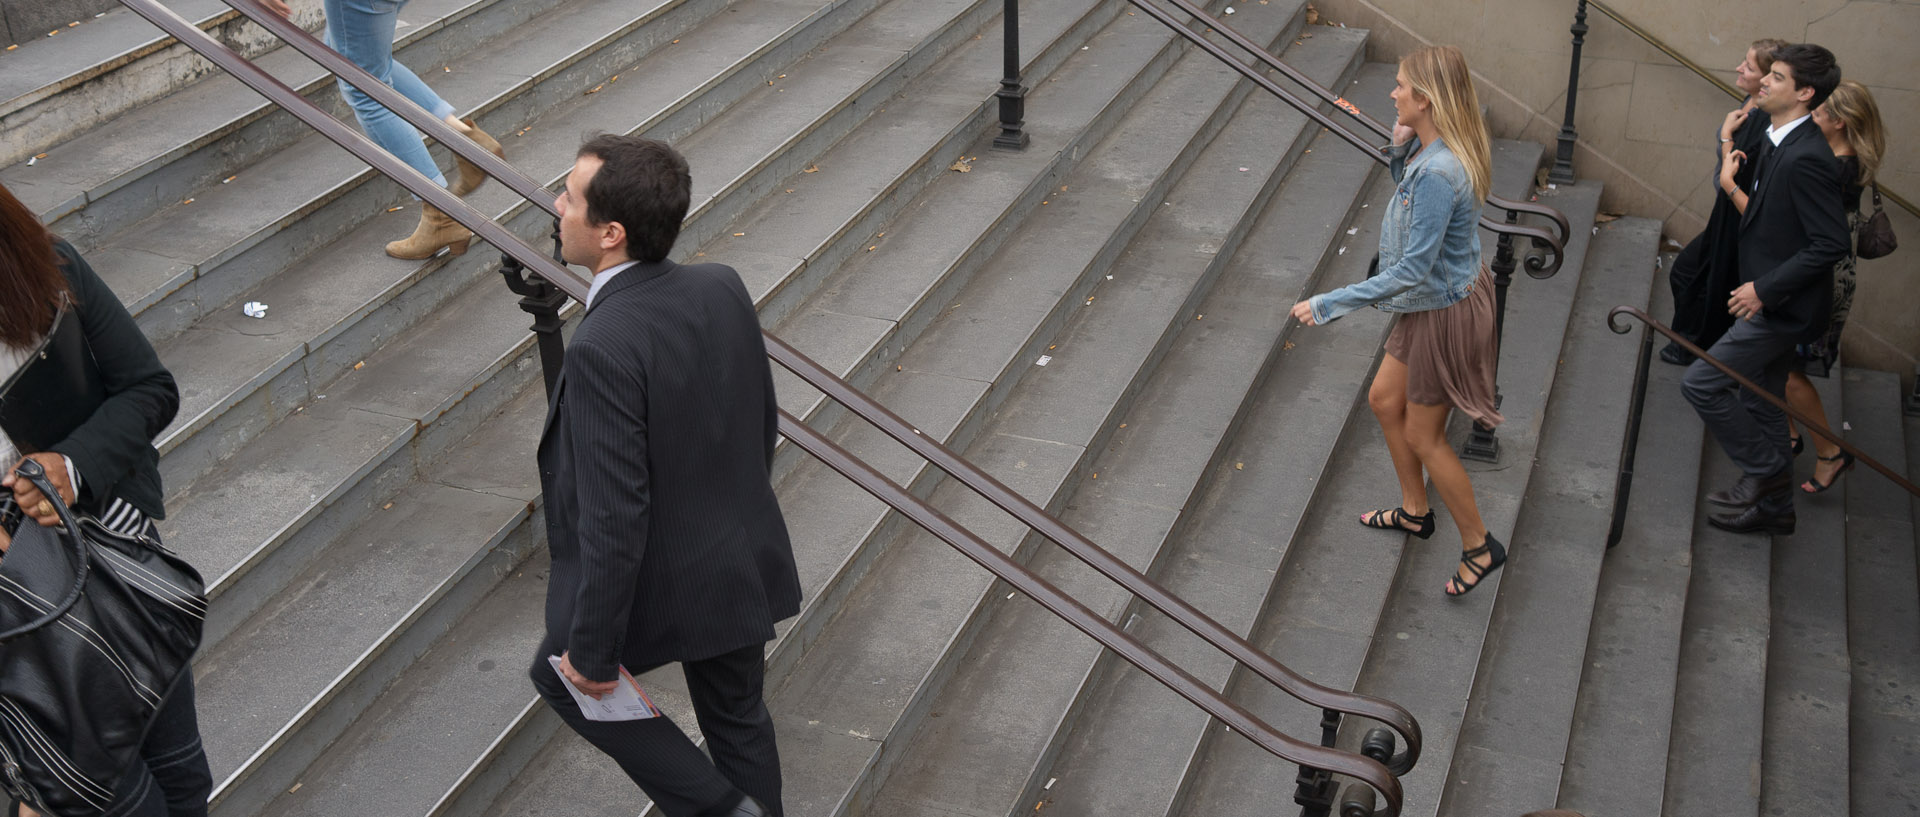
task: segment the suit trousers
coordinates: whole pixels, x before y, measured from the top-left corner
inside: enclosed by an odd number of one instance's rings
[[[1747,476],[1767,478],[1792,467],[1785,412],[1734,383],[1733,379],[1699,359],[1688,366],[1682,381],[1682,391],[1726,453]],[[1707,353],[1782,399],[1797,337],[1776,327],[1763,315],[1737,322]],[[1791,490],[1759,499],[1761,510],[1777,515],[1792,509]]]
[[[537,655],[529,673],[539,694],[570,728],[615,760],[667,817],[726,814],[740,803],[743,795],[751,795],[777,817],[780,813],[781,776],[773,722],[763,699],[764,645],[754,644],[711,658],[681,663],[700,732],[705,737],[711,761],[667,715],[625,723],[586,720],[547,659],[561,650],[550,638]],[[636,676],[653,668],[627,668]]]

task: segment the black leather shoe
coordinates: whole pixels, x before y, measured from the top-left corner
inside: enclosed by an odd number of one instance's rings
[[[751,796],[744,796],[740,802],[732,811],[728,813],[728,817],[766,817],[769,813],[766,808]]]
[[[1763,478],[1744,475],[1733,485],[1726,489],[1709,493],[1706,498],[1708,502],[1719,506],[1740,510],[1752,507],[1759,497],[1790,488],[1791,478],[1791,467],[1771,477]]]
[[[1789,535],[1795,531],[1797,520],[1795,513],[1790,510],[1782,514],[1771,514],[1763,511],[1756,505],[1736,513],[1714,514],[1709,517],[1709,523],[1716,528],[1736,533],[1765,533],[1775,535]]]
[[[1688,366],[1695,360],[1695,356],[1675,343],[1670,343],[1657,354],[1661,360],[1670,364],[1682,366]]]

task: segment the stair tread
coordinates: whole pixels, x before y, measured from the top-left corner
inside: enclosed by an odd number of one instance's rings
[[[1665,778],[1674,707],[1682,625],[1692,561],[1691,535],[1695,525],[1704,429],[1678,388],[1683,368],[1660,362],[1657,355],[1651,360],[1646,404],[1629,507],[1620,544],[1604,560],[1556,805],[1588,814],[1659,814],[1662,786],[1652,784]],[[1660,274],[1653,285],[1654,315],[1671,315],[1669,286]],[[1644,785],[1620,786],[1620,780],[1642,781]]]
[[[1770,560],[1771,543],[1767,537],[1727,533],[1707,525],[1707,514],[1719,510],[1704,501],[1704,493],[1732,484],[1740,474],[1708,434],[1705,439],[1692,550],[1693,566],[1680,645],[1680,662],[1676,681],[1663,813],[1758,814],[1769,628]]]
[[[1611,521],[1610,493],[1630,402],[1637,344],[1632,336],[1617,336],[1606,327],[1607,310],[1620,303],[1645,307],[1661,226],[1650,219],[1622,218],[1597,227],[1583,262],[1577,301],[1554,374],[1556,385],[1511,541],[1526,553],[1505,569],[1456,745],[1455,762],[1438,808],[1445,813],[1526,813],[1556,800],[1584,664],[1604,551],[1599,546]]]
[[[1067,504],[1063,520],[1142,571],[1177,558],[1167,540],[1240,412],[1242,397],[1260,372],[1288,317],[1272,305],[1299,297],[1319,258],[1306,249],[1324,250],[1339,224],[1329,203],[1344,195],[1350,200],[1372,167],[1368,159],[1334,154],[1304,158],[1274,196],[1280,213],[1325,219],[1306,227],[1302,218],[1275,221],[1270,211],[1260,221],[1300,230],[1287,241],[1249,239],[1205,299],[1192,305],[1179,287],[1191,287],[1191,273],[1175,275],[1180,266],[1209,265],[1234,224],[1208,224],[1210,211],[1244,207],[1246,177],[1271,173],[1285,151],[1274,135],[1300,132],[1304,117],[1265,95],[1252,98],[1168,198],[1181,216],[1153,221],[1111,271],[1115,280],[1094,290],[1098,298],[1062,340],[1047,374],[1024,391],[1037,399],[1010,405],[1001,418],[1042,439],[1093,441],[1098,429],[1077,427],[1102,416],[1030,410],[1081,394],[1104,406],[1126,379],[1077,361],[1083,351],[1119,333],[1102,321],[1137,320],[1142,308],[1128,302],[1149,299],[1187,307],[1170,315],[1181,333],[1140,389],[1140,398],[1119,419],[1126,420],[1091,466],[1099,481],[1083,483]],[[874,798],[875,807],[885,813],[917,813],[941,806],[980,813],[1017,811],[1051,749],[1071,726],[1070,714],[1103,648],[1044,609],[1025,601],[1003,604],[996,610],[951,683],[929,706],[955,716],[927,722],[900,760],[900,769]],[[1030,567],[1111,620],[1120,615],[1129,597],[1054,547],[1038,552]],[[1288,61],[1312,74],[1329,74],[1326,56],[1310,57],[1295,48]],[[1336,49],[1332,36],[1317,45],[1354,56],[1362,37],[1356,32]],[[1283,271],[1269,271],[1276,257],[1289,259]],[[1240,161],[1258,172],[1237,172]],[[1329,139],[1315,143],[1337,152]],[[1300,133],[1303,146],[1314,133]]]
[[[1920,784],[1910,772],[1920,760],[1920,708],[1910,691],[1920,684],[1920,645],[1912,635],[1920,630],[1920,590],[1916,590],[1915,529],[1911,509],[1919,502],[1894,483],[1861,465],[1841,479],[1846,483],[1848,641],[1852,666],[1852,693],[1849,711],[1851,813],[1857,815],[1895,814],[1920,802]],[[1910,474],[1920,460],[1913,455],[1918,427],[1913,417],[1901,417],[1902,389],[1898,375],[1847,368],[1843,372],[1848,421],[1854,425],[1847,438],[1899,473]]]

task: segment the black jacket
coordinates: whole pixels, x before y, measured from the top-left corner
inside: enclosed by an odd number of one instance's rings
[[[56,250],[72,294],[88,347],[105,387],[106,399],[64,439],[49,448],[71,460],[82,482],[76,504],[81,511],[99,513],[117,496],[153,519],[164,518],[163,495],[157,452],[151,443],[173,420],[180,404],[175,379],[159,360],[151,344],[113,292],[66,240],[56,240]]]
[[[771,373],[755,310],[737,272],[719,264],[684,266],[663,262],[629,267],[604,286],[571,339],[538,450],[552,564],[546,608],[548,642],[565,645],[575,668],[591,680],[611,680],[617,663],[637,672],[660,663],[708,658],[773,638],[773,623],[798,613],[801,592],[788,533],[769,479],[778,418]]]
[[[1816,338],[1824,331],[1831,311],[1833,266],[1850,251],[1851,239],[1842,202],[1842,170],[1819,128],[1810,120],[1795,127],[1772,152],[1755,164],[1759,182],[1740,221],[1738,246],[1741,283],[1754,283],[1768,320],[1805,342]]]

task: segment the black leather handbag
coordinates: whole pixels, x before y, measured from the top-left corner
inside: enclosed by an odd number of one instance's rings
[[[1897,239],[1891,228],[1890,220],[1883,209],[1880,191],[1876,183],[1873,187],[1873,197],[1874,211],[1862,225],[1856,240],[1856,256],[1865,259],[1874,259],[1886,256],[1897,249]]]
[[[63,503],[38,463],[28,458],[15,472],[35,485],[56,510],[63,525],[48,529],[30,521],[21,524],[0,564],[0,787],[10,797],[52,817],[88,817],[102,813],[113,802],[116,783],[140,761],[140,747],[162,702],[189,667],[190,658],[199,645],[207,601],[201,576],[187,563],[148,537],[126,537],[108,530],[90,517],[78,517]]]

